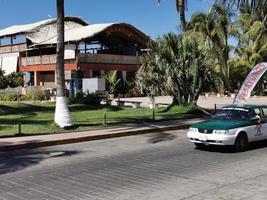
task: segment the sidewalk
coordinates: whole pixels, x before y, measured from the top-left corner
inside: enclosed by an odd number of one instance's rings
[[[144,134],[157,131],[165,131],[183,129],[188,127],[192,124],[200,121],[205,118],[193,118],[189,119],[184,119],[156,122],[137,124],[127,124],[122,127],[112,128],[108,128],[93,130],[78,132],[66,133],[32,136],[12,137],[8,138],[4,138],[0,139],[0,151],[14,150],[15,149],[31,148],[56,145],[87,141],[105,139],[118,137],[129,136],[133,135]]]

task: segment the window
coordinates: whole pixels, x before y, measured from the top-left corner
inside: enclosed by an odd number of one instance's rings
[[[223,108],[223,109],[218,111],[218,112],[212,117],[216,119],[233,120],[243,120],[248,119],[249,114],[249,110],[248,109],[238,108]]]
[[[263,118],[267,118],[267,108],[262,108],[263,112]]]

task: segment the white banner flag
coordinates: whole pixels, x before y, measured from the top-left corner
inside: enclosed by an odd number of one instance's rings
[[[265,61],[264,63],[260,63],[255,66],[250,72],[248,76],[246,78],[237,95],[234,101],[234,103],[245,103],[248,98],[250,97],[251,93],[251,92],[259,80],[265,72],[267,69],[267,64]]]

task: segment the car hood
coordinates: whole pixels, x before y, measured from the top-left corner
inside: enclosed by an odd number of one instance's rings
[[[223,130],[227,130],[242,127],[251,125],[256,124],[249,120],[236,121],[238,120],[222,120],[212,119],[210,120],[209,120],[197,123],[191,126],[192,128],[205,129],[210,129]]]

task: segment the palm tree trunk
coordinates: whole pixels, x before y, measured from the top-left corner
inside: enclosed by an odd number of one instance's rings
[[[180,24],[183,32],[187,31],[186,30],[186,27],[187,23],[185,19],[185,0],[176,0],[176,7],[177,11],[179,14],[180,20]]]
[[[54,119],[56,124],[61,128],[73,126],[73,124],[69,110],[67,104],[67,98],[65,97],[64,90],[65,86],[64,65],[64,13],[64,0],[57,0],[57,42],[56,73],[56,79],[57,93],[56,102],[55,117]]]

